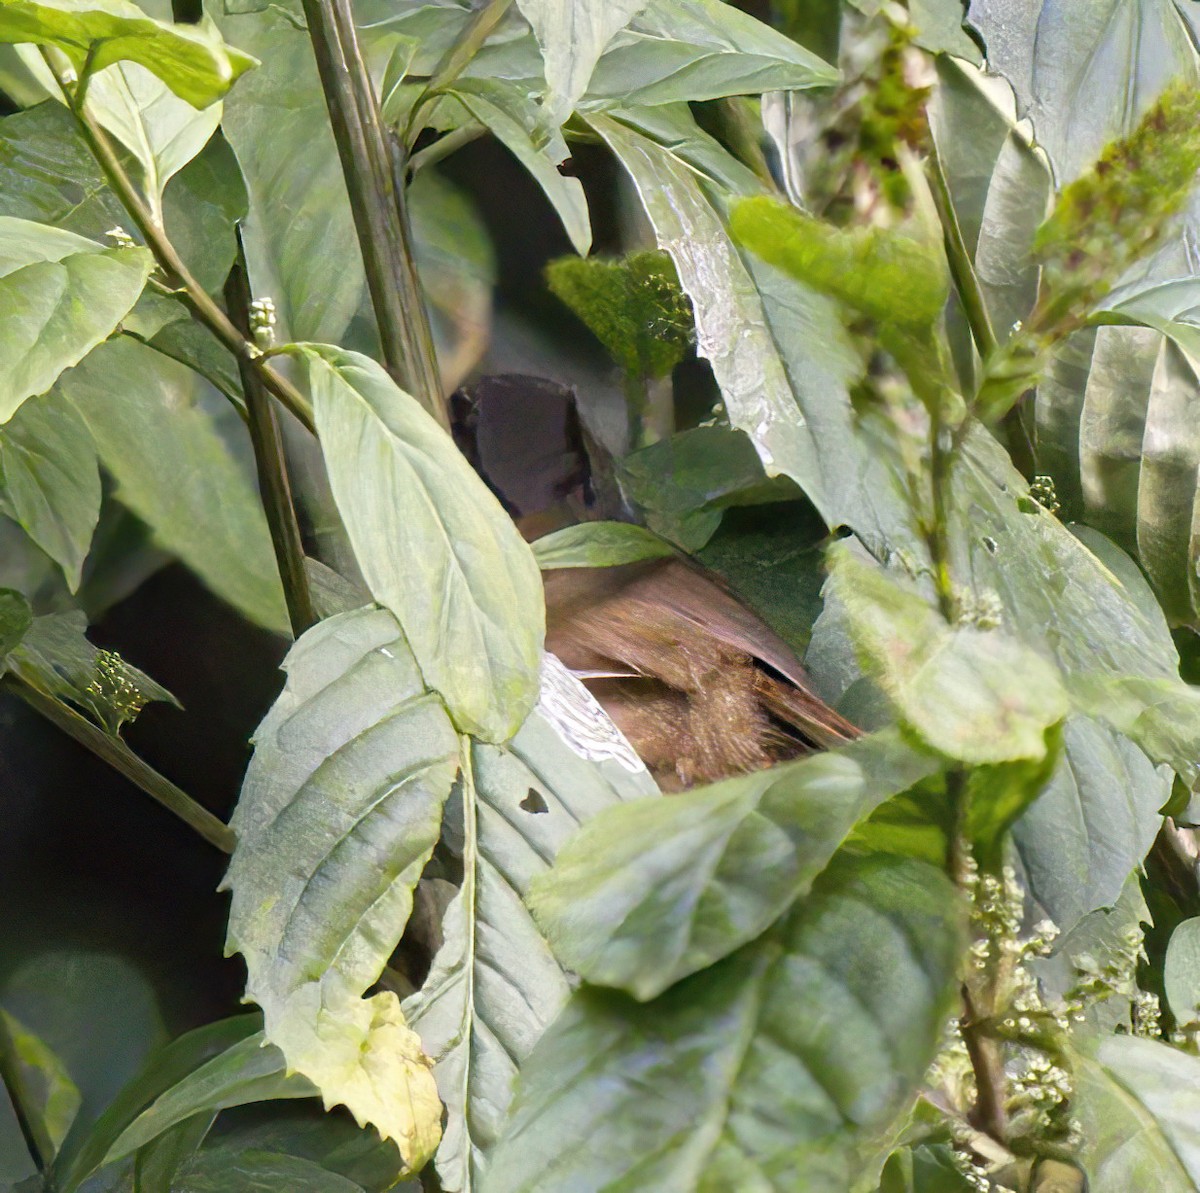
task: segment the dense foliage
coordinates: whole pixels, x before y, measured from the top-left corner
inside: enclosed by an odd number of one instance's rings
[[[750,11],[712,0],[216,0],[209,6],[125,0],[0,0],[0,756],[14,826],[51,815],[18,805],[22,737],[42,717],[199,834],[169,864],[189,883],[193,855],[229,854],[217,907],[250,1012],[184,971],[156,977],[120,957],[153,920],[148,892],[122,904],[117,954],[46,926],[84,916],[105,885],[3,891],[13,935],[0,956],[0,1185],[25,1193],[715,1190],[848,1193],[1200,1190],[1200,694],[1200,298],[1196,182],[1200,159],[1200,19],[1189,0],[785,0]],[[711,762],[668,765],[669,796],[577,675],[547,650],[546,575],[683,558],[705,565],[755,613],[769,698],[803,655],[811,754],[770,748],[710,783]],[[243,686],[264,693],[237,802],[188,794],[207,774],[202,750],[164,776],[131,745],[148,721],[186,737],[173,692],[102,642],[173,560],[232,612],[210,633],[196,585],[134,622],[129,657],[170,616],[170,655],[202,654],[214,706]],[[693,690],[715,689],[741,645],[708,661]],[[169,934],[209,943],[168,895]],[[132,834],[149,853],[164,829],[150,806]],[[105,837],[112,873],[142,864]],[[80,782],[68,820],[101,796]],[[537,439],[554,418],[570,444]]]

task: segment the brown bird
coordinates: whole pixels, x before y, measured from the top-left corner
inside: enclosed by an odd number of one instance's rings
[[[665,789],[676,790],[759,769],[813,749],[834,747],[858,736],[858,730],[818,698],[795,652],[713,574],[682,556],[617,567],[551,570],[543,574],[547,607],[547,647],[586,683]],[[611,463],[581,424],[572,389],[537,377],[488,376],[454,395],[455,440],[530,539],[582,518],[621,515],[620,498],[611,479]]]
[[[858,730],[817,697],[795,652],[710,573],[681,557],[610,568],[552,570],[544,574],[547,609],[547,648],[580,675],[665,789],[676,790],[765,767],[811,750],[837,746],[858,736]]]

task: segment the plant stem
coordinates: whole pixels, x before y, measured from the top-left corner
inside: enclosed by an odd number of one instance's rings
[[[976,1102],[970,1116],[972,1124],[1001,1144],[1006,1144],[1008,1128],[1005,1106],[1006,1096],[1006,1084],[1001,1043],[987,1034],[977,1015],[971,992],[965,982],[961,988],[964,1012],[961,1021],[961,1031],[975,1078],[976,1090]]]
[[[239,369],[246,403],[247,423],[254,452],[263,507],[267,519],[294,636],[298,637],[317,622],[304,561],[304,550],[288,476],[282,436],[272,403],[255,370],[239,358]],[[250,314],[251,296],[240,227],[237,231],[237,257],[225,285],[225,299],[232,320],[247,338],[251,337]]]
[[[43,50],[43,55],[67,101],[80,132],[110,185],[135,224],[167,278],[168,285],[181,291],[181,297],[192,312],[240,362],[246,362],[261,378],[263,383],[310,431],[314,430],[312,411],[308,401],[300,391],[262,359],[259,349],[240,334],[227,316],[192,275],[139,193],[120,161],[107,135],[80,101],[77,86],[57,65],[52,55]]]
[[[949,187],[936,147],[931,146],[930,159],[932,182],[931,191],[941,224],[949,267],[980,356],[985,361],[996,351],[999,345],[987,310],[986,301],[957,217]]]
[[[416,398],[445,429],[449,426],[430,325],[411,247],[411,237],[401,179],[378,109],[378,103],[360,50],[348,0],[303,0],[303,6],[351,207],[386,366],[393,378]]]
[[[236,838],[231,828],[135,754],[121,738],[107,733],[62,702],[33,685],[10,674],[0,679],[0,686],[14,694],[97,757],[106,762],[163,806],[185,822],[207,841],[226,854],[232,853]]]
[[[960,1029],[975,1079],[976,1101],[969,1118],[973,1125],[999,1143],[1007,1145],[1006,1084],[1002,1045],[986,1031],[986,1014],[982,1014],[975,994],[968,979],[961,984],[962,1015],[960,1019]],[[965,771],[959,768],[946,773],[947,792],[952,802],[955,821],[949,849],[949,867],[951,878],[965,897],[971,895],[974,860],[965,828],[967,805],[967,777]]]

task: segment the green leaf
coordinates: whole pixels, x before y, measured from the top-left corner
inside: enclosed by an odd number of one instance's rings
[[[195,377],[186,369],[125,336],[102,347],[60,382],[60,392],[82,416],[93,436],[102,464],[117,482],[117,498],[150,527],[158,544],[188,565],[209,588],[256,623],[287,633],[288,619],[266,521],[252,478],[240,469],[203,407],[196,403]]]
[[[766,321],[761,299],[751,277],[695,176],[663,147],[610,118],[597,116],[590,120],[630,174],[655,229],[659,246],[673,256],[681,285],[694,306],[698,354],[710,360],[732,426],[749,434],[769,477],[784,473],[798,482],[820,507],[820,467],[811,433],[797,416],[797,401]]]
[[[3,1061],[4,1075],[9,1094],[18,1101],[45,1160],[50,1161],[61,1147],[80,1108],[81,1095],[62,1062],[48,1046],[7,1012],[0,1007],[0,1047],[10,1053]]]
[[[499,79],[461,78],[449,92],[473,118],[490,130],[512,153],[536,180],[557,212],[573,246],[579,254],[586,255],[591,245],[592,236],[586,196],[578,178],[564,176],[557,168],[571,156],[561,133],[548,120],[546,111],[532,96],[518,87]],[[564,10],[589,4],[595,0],[574,0],[574,4],[548,5]]]
[[[581,108],[604,108],[690,102],[733,95],[756,94],[774,89],[797,90],[830,86],[838,80],[837,69],[773,29],[722,0],[652,0],[622,33],[617,34],[595,68]]]
[[[141,671],[127,663],[112,651],[98,649],[86,638],[87,622],[82,611],[37,616],[9,658],[10,668],[20,677],[49,694],[77,706],[110,733],[116,734],[124,722],[134,720],[147,702],[162,701],[181,707],[173,695]]]
[[[134,1158],[134,1182],[137,1193],[172,1193],[177,1173],[195,1154],[207,1136],[217,1117],[216,1112],[203,1112],[192,1116],[164,1133],[140,1150]]]
[[[51,394],[27,400],[8,423],[0,428],[0,511],[19,523],[42,550],[62,566],[70,590],[76,590],[100,512],[101,487],[94,443],[85,422],[59,394]]]
[[[32,611],[28,602],[21,593],[9,588],[0,588],[0,666],[6,658],[20,643],[31,627],[33,620]]]
[[[221,1055],[240,1041],[258,1035],[262,1017],[249,1013],[212,1023],[187,1033],[153,1053],[140,1073],[135,1072],[112,1100],[88,1133],[74,1135],[58,1161],[55,1174],[64,1193],[70,1193],[100,1165],[113,1144],[147,1106],[210,1060]]]
[[[865,669],[877,678],[903,721],[937,752],[975,765],[1041,759],[1047,754],[1046,730],[1064,718],[1069,706],[1060,675],[1054,665],[1007,633],[966,625],[950,626],[924,598],[855,556],[846,546],[836,544],[828,553],[831,590],[845,609]]]
[[[287,686],[255,734],[255,751],[232,822],[238,840],[224,885],[233,892],[227,948],[244,956],[248,971],[247,996],[263,1007],[267,1040],[281,1050],[289,1067],[317,1085],[327,1106],[344,1103],[360,1123],[369,1123],[397,1144],[408,1166],[419,1167],[433,1151],[439,1137],[441,1109],[427,1059],[391,991],[360,997],[377,980],[410,914],[413,889],[438,840],[443,810],[458,768],[458,738],[439,700],[427,691],[400,628],[388,612],[369,608],[324,620],[298,640],[286,659]]]
[[[1038,142],[1048,151],[1060,184],[1079,176],[1109,142],[1130,132],[1168,82],[1180,77],[1194,84],[1200,77],[1194,41],[1195,29],[1185,7],[1170,0],[1084,0],[1083,4],[1062,0],[971,0],[967,18],[985,42],[989,67],[1003,74],[1016,90],[1020,115],[1031,117]]]
[[[1170,938],[1165,957],[1163,979],[1167,1002],[1176,1021],[1180,1026],[1196,1022],[1200,1015],[1200,916],[1185,920],[1176,927]]]
[[[472,745],[474,800],[467,792],[462,815],[463,884],[442,922],[445,939],[422,989],[403,1006],[428,1053],[436,1059],[435,1074],[447,1114],[446,1133],[437,1155],[437,1167],[444,1189],[478,1190],[490,1151],[503,1128],[513,1083],[522,1061],[567,1000],[570,985],[523,903],[531,880],[546,871],[552,859],[581,824],[604,809],[656,793],[648,772],[594,751],[614,729],[583,686],[547,659],[562,683],[544,682],[541,702],[512,741],[501,747]]]
[[[537,563],[510,519],[446,434],[413,398],[401,391],[378,364],[365,357],[327,346],[307,345],[292,349],[305,365],[332,491],[365,579],[374,597],[397,616],[427,684],[443,697],[459,728],[487,740],[504,741],[515,733],[535,703],[545,615]]]
[[[675,553],[671,545],[654,533],[636,524],[619,522],[588,522],[565,528],[542,537],[532,544],[533,553],[540,569],[604,567],[670,556]]]
[[[548,1172],[562,1188],[595,1189],[766,1190],[846,1193],[865,1164],[862,1155],[902,1110],[937,1049],[940,1032],[953,1001],[963,921],[953,888],[941,873],[923,863],[882,857],[835,862],[801,904],[767,936],[645,1005],[617,992],[583,989],[526,1061],[508,1133],[493,1157],[485,1193],[543,1190]]]
[[[157,219],[162,220],[162,199],[168,181],[201,151],[220,123],[222,111],[219,101],[200,109],[175,95],[164,81],[138,62],[122,61],[90,74],[87,87],[87,112],[132,156],[144,195]],[[22,59],[49,95],[66,104],[67,100],[36,46],[22,47]]]
[[[650,530],[689,551],[704,547],[720,524],[723,512],[727,507],[785,500],[799,496],[799,490],[785,477],[767,479],[750,437],[723,425],[692,428],[631,453],[620,461],[618,474],[623,494],[644,516]]]
[[[1015,826],[1014,837],[1030,892],[1064,933],[1092,910],[1113,906],[1127,878],[1146,856],[1162,824],[1160,812],[1170,793],[1170,775],[1150,762],[1143,752],[1119,734],[1089,718],[1073,715],[1065,721],[1063,752],[1048,783]]]
[[[689,301],[681,292],[674,265],[665,253],[643,251],[629,254],[617,260],[564,258],[551,262],[545,273],[551,290],[590,328],[628,378],[634,381],[666,377],[683,358],[693,339],[693,317]]]
[[[362,1186],[309,1160],[300,1157],[255,1150],[238,1151],[228,1146],[204,1150],[179,1176],[171,1187],[171,1193],[229,1193],[234,1188],[259,1193],[363,1193]]]
[[[576,105],[580,111],[681,103],[775,90],[795,90],[832,85],[839,78],[835,69],[788,37],[722,0],[650,0],[625,28],[616,34],[596,65],[586,91]],[[428,75],[461,32],[470,11],[467,6],[433,3],[399,10],[389,5],[378,10],[377,37],[409,36],[418,43],[409,74]],[[545,67],[536,39],[519,18],[513,16],[471,61],[463,76],[518,82],[531,93],[545,90]]]
[[[1051,185],[1048,164],[1016,122],[1011,94],[1001,81],[967,65],[961,58],[944,55],[937,59],[938,84],[930,106],[931,127],[963,237],[985,299],[993,331],[1002,344],[1011,336],[1015,324],[1027,318],[1036,300],[1038,268],[1032,254],[1034,235],[1045,218]],[[951,0],[949,6],[961,12],[960,0]]]
[[[70,113],[59,102],[45,101],[32,108],[0,119],[0,214],[40,222],[100,240],[108,230],[128,219],[117,197],[110,191],[99,167],[80,136]]]
[[[310,1102],[294,1101],[274,1106],[270,1114],[231,1116],[224,1125],[218,1141],[212,1140],[204,1149],[198,1163],[217,1162],[220,1157],[247,1151],[260,1151],[299,1157],[346,1178],[371,1193],[420,1193],[419,1183],[408,1181],[398,1183],[400,1176],[400,1159],[394,1145],[381,1139],[376,1132],[359,1128],[348,1115],[323,1113]]]
[[[584,828],[560,854],[551,872],[533,882],[528,903],[561,962],[591,983],[623,989],[642,1001],[656,997],[672,984],[715,963],[758,936],[810,887],[856,822],[884,800],[938,770],[937,758],[914,750],[890,730],[846,747],[690,791],[684,799],[640,802],[606,811]]]
[[[222,129],[237,157],[249,194],[249,213],[244,230],[252,289],[257,297],[269,296],[276,306],[280,339],[340,341],[359,305],[365,286],[361,256],[307,31],[293,27],[276,8],[259,13],[225,16],[221,22],[226,35],[262,56],[263,65],[245,77],[225,102]],[[329,271],[312,269],[317,259],[335,263]]]
[[[1127,1036],[1112,1036],[1101,1041],[1094,1054],[1077,1058],[1075,1066],[1076,1093],[1071,1108],[1083,1127],[1083,1159],[1089,1173],[1091,1193],[1126,1193],[1130,1189],[1151,1187],[1164,1193],[1193,1193],[1200,1185],[1200,1060],[1159,1042]]]
[[[8,421],[26,398],[46,392],[64,370],[78,363],[90,350],[110,335],[137,300],[154,264],[145,248],[107,248],[74,234],[21,219],[0,216],[0,305],[8,312],[0,339],[0,425]]]
[[[886,456],[870,439],[853,412],[848,389],[860,376],[863,364],[835,303],[759,260],[742,258],[727,233],[720,208],[732,194],[758,194],[762,184],[715,142],[699,131],[686,108],[621,113],[621,122],[604,116],[593,121],[635,182],[660,244],[672,255],[695,312],[699,354],[710,358],[731,425],[748,434],[768,475],[785,474],[802,487],[829,526],[849,525],[876,549],[909,536],[907,506]]]
[[[165,1090],[121,1132],[104,1157],[103,1164],[114,1163],[152,1142],[168,1131],[198,1114],[269,1100],[318,1096],[319,1090],[302,1075],[290,1071],[280,1050],[266,1042],[260,1031],[232,1044],[223,1052],[195,1068],[173,1086]]]
[[[550,116],[556,124],[564,121],[586,89],[599,58],[612,39],[646,4],[648,0],[517,0],[517,5],[532,27],[542,51],[548,93],[546,101]]]
[[[247,216],[248,198],[236,157],[223,136],[214,136],[169,182],[163,195],[163,211],[167,234],[200,284],[211,292],[220,292],[234,260],[236,247],[235,227]],[[236,373],[235,364],[228,363],[229,371]],[[221,346],[227,362],[231,354]],[[196,320],[187,312],[192,323]]]
[[[1077,372],[1075,386],[1040,387],[1037,399],[1039,429],[1045,427],[1068,492],[1081,491],[1084,517],[1137,555],[1147,572],[1172,624],[1187,624],[1200,620],[1200,583],[1195,570],[1200,557],[1200,520],[1195,513],[1200,472],[1200,437],[1191,414],[1200,393],[1196,364],[1188,353],[1153,330],[1104,327],[1095,332],[1086,381]],[[1074,411],[1078,422],[1067,423]]]
[[[238,76],[257,63],[252,57],[224,44],[209,19],[197,24],[175,24],[154,20],[128,0],[5,0],[0,7],[0,41],[17,44],[29,43],[57,47],[69,57],[76,69],[96,73],[117,62],[136,62],[161,79],[178,97],[194,107],[203,109],[223,96]]]

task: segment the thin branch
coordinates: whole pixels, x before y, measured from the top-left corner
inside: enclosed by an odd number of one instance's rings
[[[315,430],[311,406],[302,393],[264,360],[258,348],[239,333],[227,316],[195,279],[155,218],[125,170],[107,135],[80,101],[78,86],[58,65],[50,53],[42,53],[63,92],[80,132],[110,185],[135,224],[165,275],[169,286],[180,291],[180,297],[194,314],[240,362],[244,361],[258,373],[263,383],[310,431]]]
[[[106,732],[65,704],[33,685],[10,674],[0,679],[0,686],[11,692],[96,756],[107,763],[188,825],[207,841],[226,854],[232,853],[236,839],[231,828],[136,755],[122,739]]]
[[[298,637],[317,622],[304,561],[304,550],[286,465],[282,436],[273,405],[256,371],[245,361],[239,358],[239,369],[246,403],[247,423],[254,452],[262,501],[268,524],[294,636]],[[236,232],[237,256],[225,286],[225,299],[232,321],[247,338],[251,337],[250,314],[251,295],[240,228]]]
[[[347,0],[303,0],[303,7],[342,168],[377,323],[385,366],[398,384],[410,392],[446,428],[450,423],[442,392],[432,334],[413,255],[402,186],[398,184],[392,146],[383,127],[374,90],[358,44],[352,13]]]

